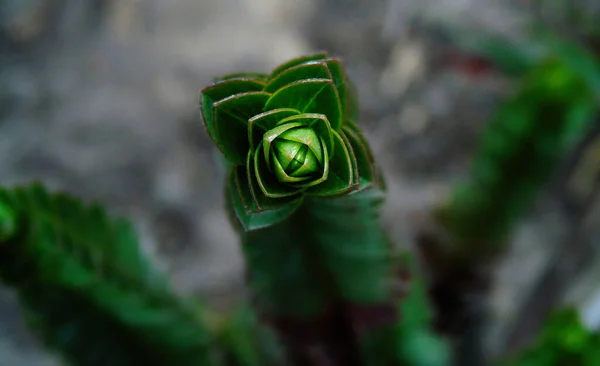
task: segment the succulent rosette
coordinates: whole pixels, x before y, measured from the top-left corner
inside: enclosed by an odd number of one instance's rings
[[[208,133],[231,166],[228,184],[228,192],[235,214],[245,230],[261,228],[283,220],[295,212],[306,196],[339,196],[368,186],[378,180],[372,154],[366,142],[355,123],[358,115],[355,93],[338,59],[330,58],[325,52],[294,59],[276,68],[270,75],[254,73],[233,74],[216,79],[214,84],[201,91],[200,107]]]

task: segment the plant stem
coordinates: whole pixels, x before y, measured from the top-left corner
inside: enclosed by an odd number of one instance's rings
[[[397,349],[399,342],[396,326],[399,320],[398,303],[405,287],[397,285],[398,262],[394,260],[391,246],[380,225],[379,212],[383,197],[379,189],[372,188],[336,198],[307,198],[297,212],[281,223],[249,232],[240,231],[248,275],[248,282],[254,296],[254,302],[264,319],[274,327],[287,350],[291,360],[296,365],[342,365],[346,366],[377,365],[398,365]]]
[[[392,245],[381,228],[379,217],[380,208],[384,197],[382,191],[376,186],[336,198],[308,198],[305,207],[312,235],[312,240],[318,248],[322,264],[331,275],[335,296],[342,302],[346,319],[361,350],[364,365],[398,365],[397,351],[400,341],[397,327],[400,317],[399,310],[399,301],[405,294],[406,286],[398,275],[400,271],[399,264],[394,258]]]
[[[328,275],[319,265],[318,254],[308,235],[306,216],[301,208],[294,215],[278,224],[249,232],[239,231],[242,241],[242,248],[246,263],[248,283],[253,295],[253,302],[263,320],[274,328],[293,365],[330,366],[355,365],[358,358],[354,344],[348,333],[344,331],[345,324],[339,317],[340,310],[332,296]]]

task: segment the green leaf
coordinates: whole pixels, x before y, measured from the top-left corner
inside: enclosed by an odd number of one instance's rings
[[[332,130],[328,120],[325,115],[319,114],[304,113],[296,116],[292,116],[284,119],[280,121],[280,125],[284,125],[288,123],[300,123],[313,129],[318,136],[323,139],[325,146],[330,156],[334,154],[334,148]]]
[[[275,172],[270,170],[264,157],[261,150],[264,148],[260,144],[252,157],[248,162],[249,174],[256,178],[260,193],[269,198],[278,199],[285,197],[293,196],[299,193],[299,188],[281,183],[276,179]],[[277,161],[277,159],[273,159],[275,164]],[[280,170],[284,169],[279,165]],[[289,181],[293,180],[291,177]]]
[[[321,140],[314,130],[308,127],[301,127],[289,130],[283,133],[273,142],[272,159],[281,164],[286,173],[294,177],[303,177],[308,178],[318,171],[323,164],[323,147],[321,143],[322,139]]]
[[[235,165],[241,165],[245,163],[247,154],[250,148],[248,138],[248,120],[253,117],[261,113],[264,106],[269,98],[270,94],[262,92],[250,92],[231,96],[214,104],[213,112],[215,128],[215,142],[226,158]]]
[[[258,185],[255,181],[250,181],[248,172],[244,166],[233,167],[229,176],[227,190],[235,216],[245,232],[252,231],[274,225],[290,217],[298,208],[302,201],[302,197],[298,196],[275,200],[270,199],[262,194]],[[250,174],[251,179],[255,174]]]
[[[359,184],[359,178],[357,172],[357,163],[351,148],[349,149],[350,143],[342,132],[339,134],[333,130],[334,146],[335,154],[330,159],[329,173],[326,181],[318,185],[306,189],[305,193],[308,195],[323,196],[328,196],[341,195],[352,191],[358,188]]]
[[[17,227],[16,219],[11,209],[0,201],[0,241],[4,240],[15,234]]]
[[[224,81],[215,84],[203,89],[200,93],[200,107],[205,126],[210,137],[218,144],[215,135],[215,126],[213,118],[213,108],[214,104],[230,96],[242,93],[261,91],[264,87],[264,83],[255,80],[241,79],[224,79]]]
[[[350,108],[354,108],[355,105],[351,99],[352,97],[352,90],[347,90],[352,87],[349,83],[345,73],[342,67],[341,61],[338,59],[327,59],[325,62],[331,74],[331,78],[338,93],[341,104],[341,109],[345,119],[347,118],[354,117],[354,111]],[[358,119],[357,115],[354,119]]]
[[[310,79],[332,79],[332,75],[329,70],[326,64],[321,62],[310,62],[301,64],[288,69],[283,72],[276,77],[271,79],[265,87],[263,91],[273,93],[285,86],[294,82]]]
[[[277,178],[278,182],[287,182],[291,186],[300,188],[313,186],[319,184],[327,179],[328,174],[329,170],[329,165],[328,160],[325,160],[323,168],[322,173],[319,178],[315,179],[309,179],[312,177],[300,177],[298,178],[288,175],[278,159],[272,159],[274,167],[274,173]],[[327,159],[328,157],[326,151],[324,149],[324,158]]]
[[[568,120],[567,127],[563,137],[562,146],[567,149],[579,142],[585,134],[591,128],[592,124],[590,121],[592,121],[596,112],[596,105],[590,100],[584,99],[574,101],[572,106],[565,118]]]
[[[345,81],[346,93],[346,102],[345,121],[346,123],[351,122],[356,123],[356,121],[360,120],[359,106],[357,89],[350,79],[346,75]]]
[[[296,110],[288,108],[279,108],[259,114],[253,117],[248,121],[249,125],[249,139],[251,151],[255,151],[256,148],[263,139],[265,133],[275,127],[279,122],[288,117],[299,114],[301,113]]]
[[[304,113],[313,113],[324,114],[327,118],[333,130],[338,131],[341,125],[342,112],[340,100],[336,89],[331,80],[325,79],[312,79],[297,82],[290,84],[274,93],[267,102],[265,108],[267,110],[279,108],[292,108]]]
[[[597,97],[600,93],[600,66],[594,53],[589,49],[553,31],[546,30],[539,34],[537,41],[543,43],[549,50],[552,58],[558,58],[568,69],[573,75],[585,80],[586,86],[593,90]]]
[[[499,365],[506,366],[559,366],[566,365],[589,366],[596,366],[600,360],[600,338],[597,333],[592,332],[584,326],[576,309],[571,307],[559,308],[559,309],[550,315],[537,339],[526,348],[510,358],[502,361]]]
[[[286,131],[303,126],[303,124],[298,122],[295,123],[292,122],[288,123],[282,124],[268,131],[263,137],[262,145],[263,155],[267,166],[271,169],[273,163],[271,160],[271,153],[272,145],[273,141]],[[256,150],[257,155],[258,154],[259,150]]]
[[[357,165],[361,188],[365,188],[373,184],[379,187],[379,178],[376,164],[372,153],[365,139],[358,131],[348,127],[349,126],[343,126],[343,131],[349,141],[357,161]]]
[[[327,180],[329,172],[329,160],[330,162],[328,151],[325,142],[321,138],[321,145],[324,146],[323,153],[323,159],[324,163],[321,176],[319,178],[310,180],[305,182],[296,183],[295,186],[301,188],[306,188],[318,185]]]
[[[249,72],[244,72],[240,73],[234,73],[225,75],[220,77],[214,78],[214,82],[217,83],[228,80],[233,79],[247,79],[256,81],[264,84],[269,77],[269,75],[261,73]]]
[[[89,206],[65,194],[49,194],[40,184],[24,188],[0,189],[0,207],[7,207],[17,228],[0,240],[0,280],[16,290],[30,325],[43,339],[46,346],[59,350],[70,364],[83,366],[118,365],[212,365],[212,339],[200,308],[176,296],[171,290],[166,280],[144,257],[130,225],[124,221],[110,219],[98,205]]]
[[[272,160],[273,172],[277,179],[282,185],[285,184],[292,186],[291,184],[305,181],[306,179],[302,177],[293,177],[286,173],[285,169],[282,165],[280,161],[274,156]]]
[[[386,189],[386,185],[385,178],[383,172],[379,166],[377,165],[375,157],[370,147],[369,143],[356,123],[352,121],[348,121],[344,126],[345,127],[344,132],[349,131],[353,131],[356,136],[362,141],[362,146],[366,148],[366,151],[368,156],[368,160],[373,161],[372,167],[374,171],[374,181],[379,188],[385,191]]]
[[[324,60],[328,57],[326,52],[322,52],[311,55],[304,56],[293,59],[287,62],[282,64],[273,70],[270,77],[269,81],[272,80],[285,71],[291,68],[304,63],[314,61]]]

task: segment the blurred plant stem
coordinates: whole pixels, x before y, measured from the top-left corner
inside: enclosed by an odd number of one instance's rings
[[[449,199],[434,209],[427,224],[417,235],[418,247],[432,275],[430,294],[437,310],[437,329],[455,341],[455,365],[486,365],[483,348],[484,332],[488,309],[488,298],[495,262],[506,250],[515,227],[556,172],[564,160],[592,129],[594,119],[596,99],[594,82],[600,74],[595,63],[584,53],[570,53],[573,45],[559,44],[558,50],[568,53],[543,59],[525,74],[516,92],[500,105],[484,132],[480,146],[473,160],[469,178],[456,185]]]
[[[534,286],[525,303],[520,309],[514,321],[514,325],[507,338],[504,352],[509,353],[522,346],[536,335],[552,311],[558,304],[560,298],[577,277],[593,264],[595,258],[590,236],[590,231],[586,224],[588,217],[600,198],[600,171],[592,169],[598,166],[600,156],[596,156],[595,165],[591,165],[587,160],[594,156],[586,157],[587,153],[593,153],[594,146],[600,144],[600,123],[596,122],[596,126],[576,148],[574,153],[568,159],[556,185],[555,189],[569,219],[568,233],[561,242],[552,262],[553,266],[548,266]],[[588,189],[583,192],[575,188],[581,185],[573,181],[578,178],[586,180]],[[583,174],[586,178],[580,178]]]

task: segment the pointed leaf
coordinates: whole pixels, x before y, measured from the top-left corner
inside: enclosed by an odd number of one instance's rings
[[[280,122],[281,125],[294,122],[297,122],[309,127],[311,127],[320,138],[323,139],[324,144],[330,156],[334,154],[334,148],[332,130],[328,120],[325,115],[321,114],[307,113],[306,113],[286,118]]]
[[[323,162],[323,148],[321,144],[322,139],[319,136],[314,129],[308,127],[304,127],[286,131],[286,132],[280,135],[280,138],[275,140],[275,144],[278,141],[288,141],[301,144],[300,146],[306,145],[312,152],[314,156],[319,163]],[[290,160],[295,157],[288,154]]]
[[[312,79],[292,83],[273,94],[266,104],[265,109],[286,108],[292,108],[304,113],[313,113],[324,114],[327,118],[333,130],[338,131],[341,125],[342,114],[340,100],[336,89],[331,80],[323,79]]]
[[[274,140],[278,137],[283,133],[291,129],[303,126],[301,123],[296,123],[290,122],[292,123],[286,123],[278,126],[270,130],[263,136],[262,147],[264,158],[266,162],[267,166],[271,166],[271,146]],[[258,150],[255,151],[258,153]]]
[[[200,93],[200,106],[201,112],[205,125],[210,137],[216,142],[215,133],[215,129],[212,112],[214,104],[226,98],[236,94],[257,91],[261,91],[265,87],[263,83],[255,80],[241,79],[233,79],[217,83],[204,89]]]
[[[348,85],[347,87],[348,82],[340,60],[336,59],[329,59],[323,62],[325,62],[331,74],[331,78],[338,93],[341,105],[341,109],[344,116],[348,117],[350,113],[347,109],[348,107],[348,103],[347,99],[351,96],[347,93]]]
[[[357,170],[357,163],[350,145],[350,143],[342,132],[338,134],[336,131],[333,131],[335,149],[335,153],[330,160],[328,179],[321,184],[306,189],[305,194],[310,195],[327,196],[340,195],[351,191],[357,189],[359,184]]]
[[[294,184],[294,186],[301,188],[306,188],[318,185],[327,180],[329,172],[329,160],[330,162],[328,151],[325,143],[321,138],[321,143],[323,147],[323,159],[324,163],[322,175],[317,179],[312,180],[307,182],[303,182]]]
[[[301,204],[302,200],[301,196],[294,197],[293,199],[268,200],[265,196],[260,196],[260,190],[256,191],[253,183],[248,178],[246,167],[242,166],[232,167],[229,177],[227,189],[233,211],[244,231],[252,231],[273,225],[284,220],[293,214]],[[256,201],[261,201],[260,207]]]
[[[277,67],[271,74],[270,80],[272,80],[280,74],[289,69],[295,66],[308,62],[315,61],[324,60],[328,57],[326,52],[321,52],[312,55],[300,57],[291,60]]]
[[[255,174],[256,172],[254,162],[254,153],[253,156],[248,158],[247,171],[246,169],[247,176],[251,184],[250,187],[254,200],[258,208],[262,211],[266,211],[281,208],[285,204],[293,203],[297,200],[303,198],[300,194],[300,190],[293,188],[297,194],[273,199],[264,195],[259,185],[259,183]]]
[[[358,93],[356,88],[349,78],[346,78],[345,84],[346,88],[346,97],[345,99],[346,103],[346,107],[345,116],[346,120],[354,121],[358,121],[360,119],[359,102]]]
[[[250,149],[254,151],[263,138],[264,134],[275,127],[279,122],[288,117],[299,114],[301,113],[296,110],[288,108],[279,108],[259,114],[253,117],[248,121],[249,125],[249,137]]]
[[[248,120],[261,112],[270,94],[262,92],[251,92],[247,93],[234,95],[215,104],[213,110],[213,115],[215,127],[215,141],[217,145],[227,159],[234,164],[239,165],[244,164],[249,150],[248,131]]]
[[[285,86],[294,82],[310,79],[332,79],[332,75],[329,70],[327,65],[322,62],[309,62],[287,69],[276,77],[271,79],[265,87],[263,91],[273,93]]]
[[[272,159],[274,165],[278,163],[279,167],[274,167],[273,171],[270,170],[262,153],[263,147],[259,145],[252,158],[248,163],[249,175],[253,176],[257,183],[258,189],[265,197],[276,199],[293,196],[299,193],[299,189],[279,182],[276,177],[275,169],[279,169],[284,170],[276,159]],[[295,180],[291,176],[289,181]],[[302,181],[302,179],[298,179],[297,181]],[[257,191],[256,193],[257,197],[259,195]]]
[[[234,73],[215,78],[214,81],[215,83],[224,81],[232,79],[247,79],[254,80],[258,82],[263,83],[269,78],[268,74],[248,72],[244,72],[240,73]]]
[[[299,183],[307,181],[310,177],[296,177],[288,175],[278,159],[276,157],[272,157],[273,172],[276,178],[282,185],[287,184],[291,185],[295,183]]]
[[[365,188],[371,184],[377,185],[377,168],[372,154],[369,147],[364,139],[359,133],[352,129],[344,125],[343,130],[351,146],[357,161],[358,173],[359,175],[361,188]]]
[[[320,154],[319,157],[315,155],[309,146],[305,145],[299,153],[301,154],[298,160],[291,161],[286,169],[286,173],[290,174],[296,177],[312,178],[316,174],[321,172],[321,168],[323,161],[323,156],[324,154],[319,138],[315,136],[315,140],[318,141]],[[295,144],[298,142],[292,141],[287,141],[290,143]]]

